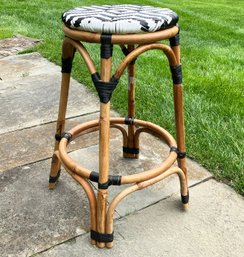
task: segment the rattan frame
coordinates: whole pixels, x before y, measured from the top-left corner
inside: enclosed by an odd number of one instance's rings
[[[133,184],[115,197],[107,209],[107,205],[108,189],[98,189],[97,198],[89,180],[91,175],[91,171],[79,165],[68,156],[67,151],[67,147],[69,143],[69,139],[64,137],[56,141],[53,154],[50,174],[50,178],[57,178],[49,182],[49,188],[54,189],[56,184],[61,166],[62,165],[71,176],[82,186],[86,193],[89,200],[90,208],[90,224],[91,230],[101,234],[111,234],[113,231],[113,215],[116,207],[121,200],[129,194],[149,186],[173,174],[177,174],[180,181],[180,190],[182,197],[188,197],[188,182],[185,156],[180,157],[176,151],[171,151],[165,161],[156,167],[138,174],[130,175],[121,177],[121,184]],[[176,140],[163,128],[150,122],[135,119],[133,124],[128,124],[127,131],[123,125],[125,122],[125,118],[110,118],[110,101],[107,103],[100,102],[100,119],[91,121],[78,125],[68,132],[72,135],[72,139],[99,129],[99,183],[103,184],[108,181],[109,171],[109,144],[110,128],[115,128],[121,130],[123,137],[123,147],[139,149],[139,138],[141,133],[150,133],[157,136],[167,143],[170,149],[177,149],[181,153],[185,152],[184,120],[183,105],[183,88],[181,83],[174,83],[173,87],[176,130]],[[127,67],[129,79],[128,100],[128,117],[135,117],[135,63],[133,60],[144,52],[155,49],[161,50],[167,58],[170,67],[175,67],[180,64],[180,45],[174,45],[169,46],[161,43],[161,40],[169,39],[175,37],[179,32],[179,28],[175,26],[169,29],[152,33],[125,35],[111,35],[111,44],[118,44],[123,48],[128,45],[127,49],[129,53],[122,61],[115,72],[114,77],[118,80]],[[63,29],[65,36],[63,43],[62,54],[63,59],[72,58],[76,50],[84,60],[90,74],[96,73],[96,68],[89,54],[84,46],[81,42],[97,43],[101,44],[101,34],[75,30],[69,28],[63,25]],[[70,72],[63,72],[62,75],[59,110],[57,122],[56,134],[60,137],[65,127],[65,119],[70,81]],[[107,82],[111,79],[112,56],[108,58],[101,58],[100,69],[102,81]],[[101,248],[105,247],[112,248],[113,242],[97,242],[92,238],[91,243],[96,245]],[[124,153],[124,157],[129,158],[138,158],[138,153]],[[188,205],[188,200],[182,204],[185,209]],[[178,167],[172,167],[176,160],[178,161]]]

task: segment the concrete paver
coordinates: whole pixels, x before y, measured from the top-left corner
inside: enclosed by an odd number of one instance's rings
[[[65,173],[61,174],[62,180],[56,190],[52,191],[48,190],[48,181],[50,165],[50,158],[49,160],[40,162],[33,164],[24,166],[0,173],[0,200],[1,204],[0,213],[0,256],[16,256],[20,257],[25,256],[29,256],[34,253],[45,249],[63,241],[83,233],[89,226],[89,214],[88,201],[82,189]]]
[[[149,135],[144,134],[141,138],[140,159],[126,159],[122,158],[122,144],[121,139],[119,136],[110,142],[110,174],[117,175],[127,175],[141,172],[152,168],[156,166],[165,159],[169,152],[169,148],[164,143]],[[177,175],[173,175],[160,182],[157,183],[145,189],[136,192],[126,197],[117,207],[117,211],[120,216],[124,216],[137,211],[157,202],[177,192],[180,198],[180,185]],[[75,151],[70,154],[71,157],[84,167],[94,171],[99,171],[98,148],[97,144],[92,146]],[[191,186],[212,177],[212,174],[192,161],[188,160],[189,176],[189,186]],[[129,186],[127,185],[123,185],[118,187],[116,186],[109,188],[109,202],[120,192]],[[97,188],[97,184],[95,182],[93,186]]]
[[[60,84],[61,75],[60,74],[60,67],[49,62],[36,53],[31,54],[12,56],[0,59],[0,66],[5,68],[0,70],[0,87],[1,105],[5,107],[0,109],[0,134],[17,130],[57,120],[57,113],[59,100]],[[99,106],[97,98],[88,91],[85,87],[81,87],[79,83],[72,79],[70,88],[68,109],[67,110],[67,117],[73,117],[95,112],[99,110]]]
[[[88,243],[89,235],[87,234],[55,247],[36,256],[45,257],[63,257],[70,256],[74,257],[83,256],[96,257],[94,256],[108,257],[112,256],[125,257],[129,256],[146,257],[173,257],[180,256],[191,257],[195,256],[208,257],[218,257],[222,256],[235,257],[242,257],[244,250],[244,209],[243,198],[237,194],[226,185],[219,183],[214,180],[210,180],[191,189],[191,195],[190,208],[187,212],[180,210],[180,202],[177,196],[175,195],[135,214],[126,217],[115,222],[115,235],[114,248],[110,249],[99,249],[93,246]]]

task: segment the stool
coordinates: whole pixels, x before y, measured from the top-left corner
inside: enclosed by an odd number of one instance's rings
[[[179,31],[177,14],[169,9],[138,5],[104,5],[100,6],[88,6],[76,8],[65,12],[62,14],[64,38],[62,50],[62,77],[59,110],[55,137],[56,141],[51,167],[49,182],[49,188],[54,189],[59,177],[61,164],[65,169],[83,187],[89,200],[90,210],[91,243],[101,248],[105,246],[109,248],[113,246],[113,215],[116,207],[121,200],[129,194],[149,186],[173,174],[177,174],[180,182],[181,199],[184,207],[188,206],[189,196],[187,183],[186,154],[185,149],[183,104],[182,71],[180,60]],[[143,53],[153,49],[161,50],[167,56],[173,81],[174,105],[177,141],[164,129],[159,126],[148,121],[139,120],[135,118],[135,70],[136,58]],[[161,164],[154,168],[140,173],[124,176],[109,175],[109,146],[110,128],[117,128],[123,134],[123,157],[128,158],[139,158],[139,138],[142,132],[150,133],[162,139],[169,147],[169,155]],[[100,99],[100,118],[78,125],[67,132],[64,131],[65,125],[65,118],[73,57],[77,50],[85,62]],[[91,171],[78,164],[67,155],[67,146],[72,140],[82,135],[99,129],[99,172]],[[124,118],[120,117],[110,117],[110,100],[122,74],[127,67],[128,74],[128,116]],[[88,52],[81,42],[100,44],[100,74],[98,73]],[[112,77],[111,75],[113,48],[113,44],[118,44],[125,55]],[[118,185],[132,184],[116,196],[108,206],[107,202],[109,186]],[[90,181],[98,183],[98,191],[96,196]],[[159,42],[169,38],[170,46]],[[177,161],[178,167],[172,165]]]

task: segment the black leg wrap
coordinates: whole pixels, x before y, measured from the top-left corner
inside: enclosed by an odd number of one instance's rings
[[[102,242],[106,243],[113,242],[114,237],[114,233],[110,234],[105,234],[99,233],[93,230],[91,230],[91,239],[95,240],[97,242]]]
[[[173,37],[169,39],[170,43],[170,45],[171,47],[180,45],[180,37],[179,33]]]
[[[66,138],[68,141],[69,142],[72,138],[72,134],[68,132],[63,132],[61,135],[57,134],[55,134],[55,137],[56,141],[61,141],[62,138]]]
[[[108,59],[111,57],[112,57],[113,49],[113,45],[111,43],[111,34],[101,34],[101,58]]]
[[[139,149],[137,148],[135,148],[123,147],[123,151],[124,153],[135,154],[139,154]]]
[[[122,51],[126,57],[129,53],[130,53],[126,47],[124,46],[122,49]],[[135,64],[135,63],[137,59],[136,57],[135,59],[134,59],[129,63],[131,64]]]
[[[70,57],[66,58],[62,58],[62,68],[61,72],[64,73],[71,73],[72,67],[73,57]]]
[[[184,159],[186,156],[186,152],[180,152],[178,148],[174,146],[173,145],[170,149],[170,152],[172,152],[172,151],[177,153],[177,158],[182,159]]]
[[[60,171],[61,173],[60,169],[55,177],[50,176],[49,179],[49,183],[56,183],[60,176]]]
[[[134,125],[134,117],[125,117],[125,119],[124,123],[127,125]]]
[[[99,173],[93,171],[90,173],[89,180],[90,180],[94,182],[97,182],[98,184],[99,178]]]
[[[173,83],[176,84],[181,84],[182,82],[182,66],[180,65],[175,65],[177,66],[172,66],[170,67],[172,76]]]
[[[110,80],[109,82],[105,82],[101,81],[100,76],[98,73],[91,74],[92,80],[95,86],[99,96],[100,100],[102,103],[106,103],[109,102],[113,92],[117,85],[119,81],[118,79],[113,76]]]
[[[109,174],[108,181],[104,183],[99,183],[99,173],[93,171],[93,172],[90,173],[89,179],[94,182],[98,183],[98,188],[101,189],[107,189],[109,186],[114,185],[121,185],[121,176],[119,175],[110,175]]]
[[[181,200],[183,204],[187,204],[189,201],[189,190],[186,196],[181,195]]]

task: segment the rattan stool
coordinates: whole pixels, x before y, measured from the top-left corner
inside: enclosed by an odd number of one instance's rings
[[[62,78],[59,111],[57,123],[56,140],[49,181],[49,188],[53,190],[59,177],[61,164],[65,169],[83,187],[88,197],[90,206],[91,234],[91,242],[99,247],[113,247],[113,214],[118,203],[129,194],[153,184],[173,174],[178,174],[180,181],[181,198],[184,208],[188,205],[189,196],[187,182],[187,173],[185,161],[186,154],[185,149],[184,131],[182,75],[180,60],[178,15],[169,9],[138,5],[103,5],[101,6],[89,6],[76,8],[63,13],[63,31],[65,35],[62,52]],[[135,68],[136,58],[143,53],[153,49],[159,49],[165,54],[168,60],[173,82],[174,105],[177,141],[164,129],[148,121],[135,119]],[[119,129],[123,136],[123,153],[125,158],[139,158],[139,137],[142,132],[150,133],[162,139],[169,147],[169,154],[165,161],[156,167],[137,174],[122,176],[109,175],[109,139],[111,127]],[[66,111],[73,57],[76,51],[80,53],[86,64],[100,99],[100,118],[78,125],[69,131],[64,133]],[[67,146],[70,141],[84,134],[99,130],[99,172],[90,171],[78,164],[67,155]],[[128,116],[124,118],[110,118],[110,98],[127,66],[129,80],[128,95]],[[101,50],[100,75],[96,70],[95,66],[89,54],[81,42],[82,42],[101,44]],[[111,76],[113,44],[119,44],[125,56],[113,76]],[[116,196],[108,206],[107,202],[109,185],[132,184]],[[89,181],[98,182],[98,191],[96,195]],[[169,39],[170,46],[161,43],[160,40]],[[177,161],[178,167],[172,165]]]

